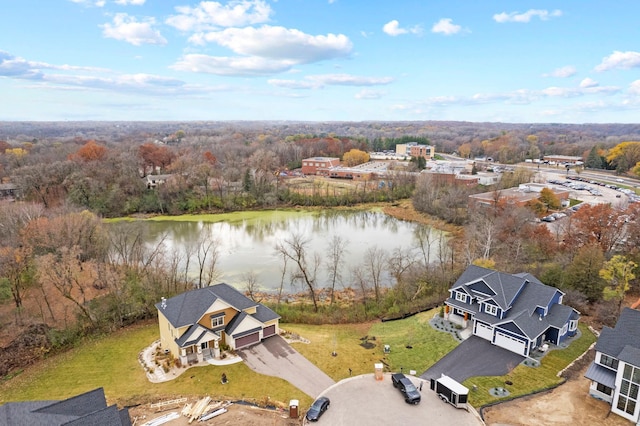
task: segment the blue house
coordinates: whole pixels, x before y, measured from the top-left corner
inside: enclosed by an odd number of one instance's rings
[[[465,327],[471,325],[473,334],[490,341],[495,345],[528,357],[531,351],[547,342],[557,345],[577,333],[579,312],[572,308],[562,304],[563,292],[553,287],[544,284],[529,273],[510,274],[471,265],[463,273],[449,290],[450,296],[445,302],[447,307],[446,317],[450,320],[461,324]]]

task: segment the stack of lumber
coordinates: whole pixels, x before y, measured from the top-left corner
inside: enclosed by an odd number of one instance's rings
[[[149,421],[143,424],[142,426],[158,426],[167,423],[180,417],[180,415],[176,412],[173,412],[169,413]]]
[[[193,423],[193,420],[198,419],[205,411],[211,400],[210,396],[207,396],[196,403],[191,409],[188,413],[187,417],[189,417],[189,423]]]

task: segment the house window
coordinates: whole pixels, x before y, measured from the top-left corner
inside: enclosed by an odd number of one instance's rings
[[[627,364],[626,364],[623,371],[623,377],[621,382],[618,400],[616,407],[620,410],[632,415],[635,413],[636,404],[637,404],[640,385],[640,369]]]
[[[212,328],[218,327],[224,325],[224,316],[220,316],[211,319],[212,323]]]
[[[618,366],[618,361],[617,359],[604,354],[601,354],[599,363],[604,366],[610,367],[611,368],[615,370],[617,370]]]
[[[577,325],[578,321],[576,320],[570,320],[569,323],[569,331],[575,331],[577,329]]]
[[[466,302],[467,297],[464,293],[458,292],[456,292],[456,300],[459,301]]]
[[[485,305],[485,313],[496,316],[498,312],[498,307],[494,305],[486,304]]]
[[[202,342],[201,345],[201,349],[207,349],[208,347],[208,342]]]
[[[567,333],[567,329],[568,327],[566,323],[561,330],[560,333],[560,335],[565,335]]]
[[[598,383],[596,387],[597,390],[602,393],[607,395],[611,395],[613,390],[610,388],[600,383]]]

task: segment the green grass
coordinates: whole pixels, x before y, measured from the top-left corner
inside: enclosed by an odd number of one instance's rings
[[[559,384],[564,381],[557,374],[588,349],[591,344],[596,341],[596,337],[590,332],[585,324],[580,324],[581,336],[572,342],[568,348],[557,350],[553,350],[543,357],[540,367],[530,367],[523,365],[519,365],[508,374],[504,376],[494,376],[474,377],[465,381],[464,385],[471,389],[476,385],[478,390],[469,392],[469,401],[473,406],[478,407],[500,400],[525,395],[540,390],[547,389]],[[509,397],[499,398],[489,395],[489,390],[495,387],[506,387],[510,393]],[[504,386],[507,380],[512,382],[512,385]]]
[[[391,371],[399,371],[402,366],[404,372],[415,370],[419,375],[441,358],[459,343],[449,334],[437,331],[427,323],[437,312],[437,308],[402,320],[396,321],[341,325],[321,325],[281,324],[282,329],[296,333],[312,342],[308,344],[295,342],[294,347],[302,354],[336,381],[348,377],[350,367],[355,375],[369,373],[374,373],[374,363],[384,362]],[[376,346],[367,350],[360,345],[364,336],[376,338],[368,341]],[[382,349],[386,343],[391,346],[391,352],[385,356]],[[330,355],[335,349],[337,356]],[[407,344],[413,349],[406,349]]]
[[[284,380],[255,373],[242,363],[226,366],[203,366],[190,368],[174,380],[159,384],[150,384],[138,360],[139,352],[159,337],[156,323],[131,327],[108,336],[88,340],[72,350],[49,358],[0,384],[0,404],[11,401],[63,399],[99,387],[104,387],[109,402],[124,406],[181,396],[209,396],[221,398],[287,403],[291,399],[299,399],[302,407],[311,403],[311,398]],[[281,324],[281,328],[310,340],[310,344],[294,343],[293,347],[336,381],[349,377],[349,367],[354,375],[374,373],[374,363],[385,362],[390,370],[422,373],[458,344],[450,334],[434,330],[428,322],[438,311],[434,309],[403,320],[357,324],[325,325]],[[490,388],[504,386],[507,380],[514,383],[508,387],[511,397],[523,395],[554,386],[562,381],[556,374],[586,350],[596,339],[585,325],[580,324],[581,336],[565,349],[552,351],[543,358],[541,366],[536,368],[520,365],[507,375],[499,377],[474,377],[463,383],[471,389],[476,385],[478,390],[470,392],[470,403],[477,407],[499,400],[488,393]],[[365,335],[375,347],[368,349],[360,346]],[[221,385],[220,378],[223,371],[229,379],[229,384]],[[382,349],[386,343],[391,346],[391,352],[385,356]]]
[[[54,356],[0,385],[0,404],[10,401],[62,399],[103,386],[108,400],[121,406],[153,401],[177,395],[190,396],[213,396],[232,399],[250,399],[262,402],[267,400],[287,403],[291,399],[299,399],[303,406],[311,403],[311,398],[284,380],[255,373],[242,363],[226,366],[206,366],[192,367],[172,381],[156,384],[150,383],[138,361],[138,353],[158,338],[157,323],[129,328],[105,337],[85,342],[80,346],[62,354]],[[223,386],[219,380],[224,371],[230,382]]]

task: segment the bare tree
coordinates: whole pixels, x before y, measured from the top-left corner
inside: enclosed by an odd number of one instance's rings
[[[316,294],[317,280],[316,274],[320,263],[318,255],[312,256],[310,260],[307,252],[310,241],[298,233],[293,233],[290,237],[276,244],[275,248],[277,253],[290,260],[295,264],[296,270],[293,275],[298,279],[306,286],[308,291],[316,312],[318,311],[318,306]]]
[[[243,280],[245,284],[245,289],[250,299],[256,302],[260,302],[262,300],[256,300],[258,289],[259,291],[259,285],[255,271],[251,270],[243,275]]]
[[[376,302],[380,303],[381,294],[381,290],[383,283],[382,281],[384,269],[388,257],[385,251],[377,246],[373,246],[368,248],[365,252],[364,257],[363,266],[369,277],[373,286]]]
[[[340,282],[342,278],[341,269],[345,261],[344,256],[347,251],[348,242],[349,241],[338,235],[334,235],[331,240],[328,246],[328,252],[329,256],[326,263],[326,267],[329,273],[330,289],[330,303],[333,304],[335,299],[334,295],[336,283]]]
[[[219,255],[219,241],[213,236],[207,233],[201,233],[197,243],[198,276],[197,288],[202,288],[211,285],[214,279],[218,276],[218,272],[216,268]]]

